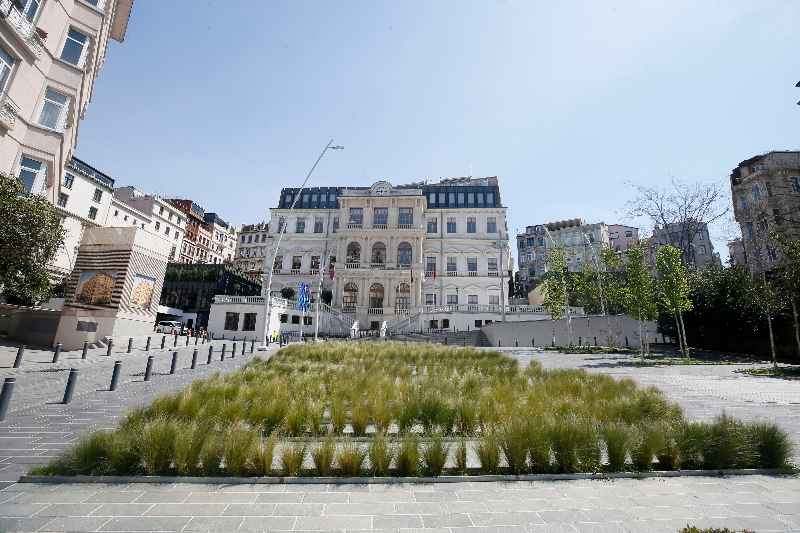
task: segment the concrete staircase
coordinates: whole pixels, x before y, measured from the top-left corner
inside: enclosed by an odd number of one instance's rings
[[[425,333],[411,333],[391,336],[388,340],[396,342],[423,342],[446,345],[481,347],[489,347],[491,346],[485,334],[479,330],[464,332],[447,332]]]

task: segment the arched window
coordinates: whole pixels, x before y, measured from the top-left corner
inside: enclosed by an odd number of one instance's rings
[[[398,250],[398,254],[397,263],[401,265],[405,265],[410,266],[412,262],[412,248],[411,244],[407,242],[399,243]]]
[[[410,307],[410,287],[408,284],[402,283],[396,287],[395,308],[397,310],[408,310]]]
[[[347,248],[347,252],[346,263],[360,263],[360,259],[361,247],[359,243],[355,242],[351,242]]]
[[[370,286],[369,303],[369,308],[374,309],[382,309],[384,300],[384,286],[379,283],[375,283]]]
[[[386,261],[386,248],[385,244],[381,242],[378,242],[373,245],[372,250],[372,256],[371,263],[383,265]]]
[[[358,294],[358,288],[356,283],[351,282],[346,284],[344,288],[343,307],[344,310],[354,310],[357,304]]]

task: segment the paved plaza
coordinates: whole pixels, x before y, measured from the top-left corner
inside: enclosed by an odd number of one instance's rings
[[[7,418],[0,428],[0,531],[187,531],[364,530],[464,532],[468,531],[535,532],[674,532],[687,524],[759,531],[800,531],[800,479],[796,476],[768,476],[692,477],[598,480],[354,485],[350,484],[232,485],[206,484],[43,484],[13,483],[33,465],[44,464],[60,449],[88,429],[113,426],[126,408],[151,401],[159,392],[179,389],[196,377],[235,370],[251,358],[249,342],[244,357],[238,341],[236,357],[218,360],[223,342],[229,355],[232,341],[215,341],[213,362],[206,365],[208,345],[199,346],[198,368],[190,369],[193,346],[180,348],[177,373],[169,375],[173,348],[145,353],[139,345],[128,355],[123,346],[108,358],[103,350],[93,350],[85,361],[78,352],[64,353],[57,364],[51,364],[52,350],[30,350],[20,369],[11,369],[16,349],[0,346],[0,377],[14,376],[18,379]],[[688,417],[707,420],[725,410],[728,414],[747,420],[771,419],[783,425],[800,443],[800,382],[795,378],[734,374],[734,370],[754,365],[684,365],[639,367],[619,364],[616,356],[568,355],[528,348],[506,348],[500,350],[525,364],[534,358],[549,367],[582,367],[590,371],[632,378],[642,385],[655,385],[682,405]],[[69,368],[79,368],[79,378],[72,404],[60,405]],[[124,361],[118,391],[107,391],[115,360]],[[154,377],[147,383],[142,378],[148,354],[155,356]]]

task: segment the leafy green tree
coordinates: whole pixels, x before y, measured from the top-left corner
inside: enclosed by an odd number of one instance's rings
[[[795,239],[788,239],[783,233],[773,232],[772,236],[780,249],[781,253],[781,267],[776,282],[779,291],[789,302],[791,306],[796,342],[800,354],[800,325],[798,322],[797,301],[800,294],[800,241]]]
[[[682,353],[688,361],[690,357],[689,347],[686,342],[683,312],[691,310],[693,304],[689,298],[689,286],[687,274],[682,262],[681,251],[674,247],[667,245],[658,250],[656,256],[656,267],[660,277],[657,282],[662,302],[667,312],[671,313],[675,317],[679,344]]]
[[[324,289],[321,293],[321,297],[324,303],[328,305],[330,305],[331,302],[333,297],[332,291],[328,289]]]
[[[601,272],[599,266],[593,263],[586,262],[582,265],[580,274],[572,277],[571,281],[574,289],[577,295],[577,303],[583,307],[587,321],[587,329],[586,344],[590,345],[591,328],[590,317],[593,314],[597,315],[603,311],[603,307],[600,284],[601,280]]]
[[[613,312],[616,317],[616,338],[617,346],[621,348],[619,321],[618,317],[623,308],[625,279],[624,266],[621,258],[610,245],[605,244],[601,250],[600,254],[602,269],[601,273],[603,280],[603,290],[606,310],[607,322],[609,332],[608,345],[613,346],[614,337],[611,326],[609,314]]]
[[[27,194],[21,179],[0,174],[0,264],[0,284],[7,293],[31,300],[47,300],[52,296],[54,287],[47,268],[48,261],[62,246],[67,232],[60,225],[60,218],[54,206],[44,196]]]
[[[654,291],[654,281],[647,258],[647,244],[640,239],[632,242],[627,252],[628,262],[625,266],[626,274],[626,280],[624,298],[625,307],[628,314],[636,317],[639,323],[639,327],[642,361],[644,361],[645,351],[649,351],[647,321],[655,318],[656,310]],[[641,331],[644,323],[644,333]]]
[[[553,245],[547,250],[546,261],[548,272],[542,281],[544,297],[543,306],[551,319],[553,330],[553,343],[555,343],[555,321],[566,316],[568,320],[569,336],[569,344],[572,344],[571,318],[568,311],[566,295],[568,290],[567,264],[565,249],[558,245]]]
[[[285,287],[281,289],[280,293],[283,298],[287,300],[291,300],[294,296],[295,295],[295,291],[293,288],[289,287]]]

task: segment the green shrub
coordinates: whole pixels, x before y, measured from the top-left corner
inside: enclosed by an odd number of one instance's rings
[[[701,444],[701,451],[705,465],[709,468],[715,469],[734,468],[742,468],[748,466],[752,452],[746,433],[744,425],[740,422],[729,417],[724,412],[711,423],[705,425],[703,437]]]
[[[486,432],[479,438],[475,446],[475,450],[478,457],[482,473],[492,475],[498,473],[500,464],[500,440],[495,429],[487,428]]]
[[[145,422],[134,435],[135,448],[138,454],[142,458],[145,474],[153,476],[166,475],[172,461],[176,429],[176,422],[160,414]]]
[[[468,450],[467,443],[466,439],[462,438],[458,441],[457,447],[455,452],[456,456],[456,461],[457,469],[458,473],[462,475],[466,475],[467,471],[467,456]]]
[[[513,474],[519,474],[524,473],[527,469],[527,458],[530,447],[530,429],[527,423],[517,417],[503,425],[500,434],[500,443],[508,464],[509,472]]]
[[[277,433],[272,433],[265,443],[264,441],[259,442],[254,450],[253,465],[255,475],[260,476],[267,476],[270,474],[273,461],[274,451],[277,438]]]
[[[332,397],[329,409],[330,418],[333,431],[340,436],[344,431],[347,419],[347,409],[343,395],[337,394]]]
[[[311,454],[314,465],[315,474],[318,476],[326,477],[330,475],[335,454],[335,447],[332,436],[330,433],[322,443],[317,443],[311,450]]]
[[[174,463],[179,475],[184,476],[195,475],[200,460],[200,456],[205,439],[207,428],[198,424],[196,421],[178,423],[175,440]]]
[[[609,463],[609,467],[611,471],[623,471],[630,451],[630,446],[633,439],[633,430],[629,425],[621,422],[612,422],[605,425],[603,432]]]
[[[369,412],[367,407],[363,401],[359,400],[353,402],[351,406],[351,424],[353,431],[355,437],[363,437],[366,433],[366,429],[369,422]]]
[[[224,457],[225,469],[229,475],[237,477],[242,476],[246,474],[252,457],[254,456],[254,452],[260,436],[260,431],[252,428],[241,422],[239,422],[230,426],[226,432],[224,448]]]
[[[754,454],[754,466],[761,468],[778,468],[783,466],[787,463],[793,452],[793,447],[791,439],[788,433],[776,424],[771,422],[757,422],[748,425],[748,429]]]
[[[340,444],[337,456],[337,460],[339,468],[342,474],[347,477],[356,477],[361,474],[364,462],[367,454],[362,449],[358,442],[348,439],[344,439]]]
[[[302,468],[307,452],[307,443],[302,440],[292,442],[284,443],[279,454],[279,458],[283,471],[283,475],[294,477],[298,476]]]
[[[388,474],[393,455],[393,451],[386,434],[382,432],[374,433],[371,440],[368,453],[372,471],[375,476],[384,476]]]
[[[201,467],[202,474],[205,476],[218,476],[222,474],[222,469],[221,465],[224,457],[225,444],[223,435],[213,432],[206,435],[200,455]]]

